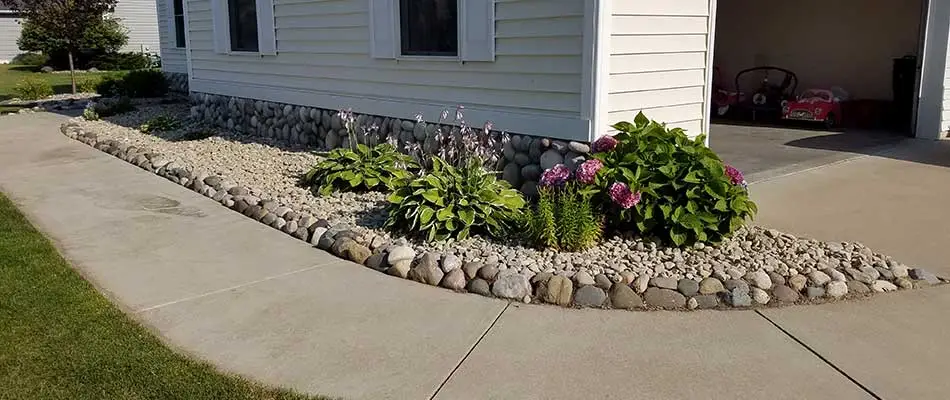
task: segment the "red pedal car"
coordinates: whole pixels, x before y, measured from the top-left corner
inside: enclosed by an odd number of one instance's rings
[[[796,99],[789,101],[783,103],[783,119],[790,120],[818,122],[823,123],[826,128],[834,128],[840,123],[842,114],[841,109],[841,102],[847,100],[847,93],[842,89],[835,87],[830,90],[820,89],[810,89],[803,92]]]

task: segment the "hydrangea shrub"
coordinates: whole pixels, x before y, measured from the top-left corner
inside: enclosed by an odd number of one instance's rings
[[[690,139],[682,129],[674,128],[650,120],[641,113],[632,123],[622,122],[615,125],[618,135],[602,137],[593,143],[594,158],[578,167],[578,180],[592,185],[588,191],[599,198],[608,220],[618,229],[627,230],[631,228],[646,236],[655,236],[679,245],[697,242],[717,242],[730,235],[757,212],[757,206],[750,200],[745,182],[740,171],[724,164],[716,154],[706,146],[704,136]]]

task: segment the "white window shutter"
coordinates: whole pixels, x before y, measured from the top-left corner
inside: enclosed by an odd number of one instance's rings
[[[170,48],[177,48],[177,33],[175,23],[174,4],[174,0],[167,0],[163,2],[165,5],[168,37],[170,38]]]
[[[258,39],[259,51],[261,55],[277,55],[277,48],[274,9],[273,0],[256,0],[258,27]]]
[[[461,38],[461,57],[463,61],[495,61],[495,0],[461,0],[462,5],[460,34]]]
[[[211,0],[214,47],[215,52],[221,54],[227,54],[230,50],[230,35],[229,28],[228,7],[227,0]]]
[[[396,56],[396,43],[395,39],[396,25],[396,13],[395,0],[369,0],[370,14],[370,23],[371,57],[385,59],[394,59]]]

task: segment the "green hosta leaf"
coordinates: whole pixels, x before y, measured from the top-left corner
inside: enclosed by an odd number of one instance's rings
[[[458,215],[462,222],[467,226],[473,224],[475,219],[475,211],[470,208],[463,208],[458,211]]]
[[[724,212],[728,211],[728,204],[725,199],[721,199],[717,200],[714,206],[715,211],[720,211]]]
[[[423,205],[419,213],[419,219],[422,225],[426,225],[431,221],[433,216],[435,215],[435,211],[431,208]]]
[[[643,112],[641,112],[635,117],[634,122],[637,127],[641,128],[646,126],[651,123],[650,122],[649,118],[647,118]]]
[[[664,219],[668,219],[670,218],[673,211],[673,207],[671,205],[667,204],[660,204],[659,207],[663,216]]]
[[[429,189],[421,192],[422,197],[426,200],[430,202],[439,206],[444,206],[444,201],[441,193],[436,189]]]
[[[455,214],[451,204],[449,207],[441,209],[438,211],[436,216],[437,220],[441,221],[445,221],[454,218]]]
[[[688,233],[687,233],[679,228],[674,227],[670,234],[670,238],[676,246],[681,246],[687,242],[688,238]]]

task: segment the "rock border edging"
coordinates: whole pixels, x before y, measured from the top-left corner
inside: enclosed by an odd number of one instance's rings
[[[860,297],[877,292],[885,292],[947,283],[947,280],[921,269],[911,269],[899,264],[878,268],[868,266],[848,269],[849,277],[836,269],[816,270],[807,275],[796,275],[787,279],[779,274],[755,271],[748,276],[725,280],[709,277],[702,280],[626,275],[615,281],[602,274],[595,276],[583,271],[569,277],[542,272],[530,277],[511,270],[503,271],[488,263],[464,262],[455,255],[432,252],[417,254],[413,248],[389,243],[384,238],[371,234],[364,235],[296,211],[273,200],[251,195],[249,189],[220,176],[208,175],[164,155],[109,139],[99,141],[95,132],[85,132],[74,118],[62,124],[61,132],[65,135],[195,191],[233,210],[342,258],[390,275],[461,292],[469,292],[528,303],[535,301],[562,306],[639,310],[662,309],[682,310],[703,309],[741,309],[764,306],[776,306]]]

